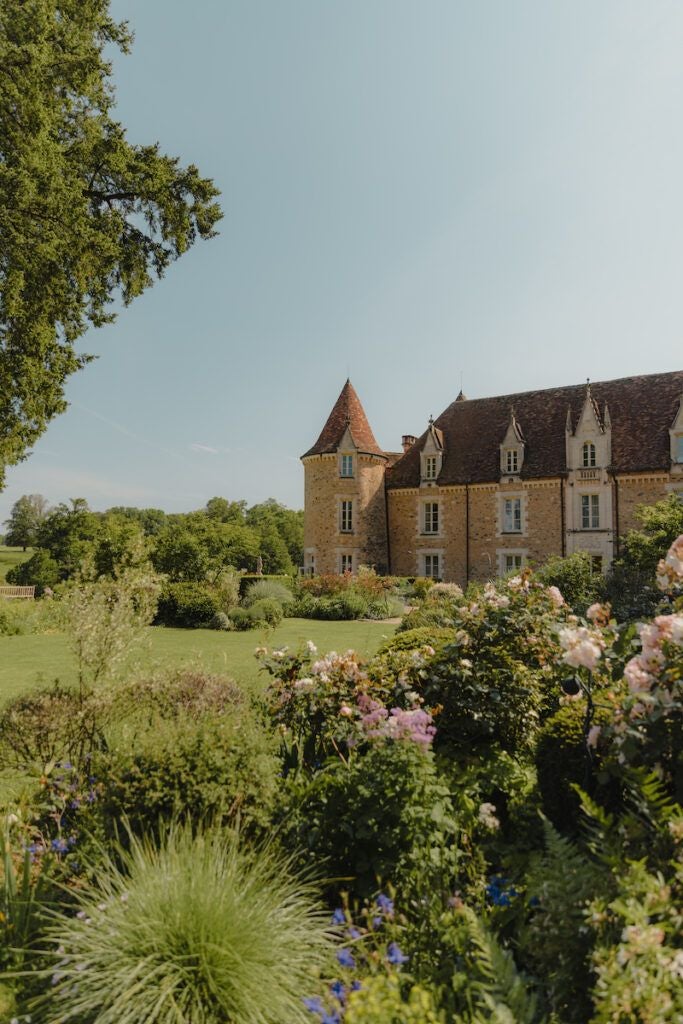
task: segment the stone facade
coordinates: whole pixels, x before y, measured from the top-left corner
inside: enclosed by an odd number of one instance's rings
[[[378,446],[358,398],[348,380],[316,444],[302,458],[305,470],[305,571],[321,573],[355,570],[363,563],[400,576],[432,575],[464,585],[470,580],[484,581],[527,564],[540,564],[551,556],[587,550],[595,559],[595,568],[606,569],[618,551],[619,536],[636,525],[635,508],[660,500],[673,490],[683,493],[683,372],[496,398],[469,401],[462,395],[418,438],[405,434],[402,453],[383,452]]]

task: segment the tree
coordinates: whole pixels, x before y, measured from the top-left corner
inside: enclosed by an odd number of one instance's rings
[[[113,119],[114,93],[105,48],[115,46],[128,53],[132,38],[127,25],[111,19],[108,0],[2,0],[0,7],[0,488],[6,467],[20,461],[53,417],[65,409],[64,384],[69,375],[83,367],[90,357],[75,351],[75,343],[89,327],[113,321],[112,303],[119,297],[127,305],[199,237],[210,238],[221,215],[215,186],[192,165],[182,168],[177,159],[163,154],[157,144],[140,146],[128,143],[123,126]]]
[[[71,505],[61,504],[55,507],[40,526],[37,533],[36,542],[37,547],[45,549],[58,565],[61,579],[65,580],[75,575],[86,558],[94,553],[96,543],[100,534],[100,521],[97,515],[90,510],[84,498],[71,499]]]
[[[37,531],[40,524],[46,517],[48,505],[47,501],[41,494],[22,495],[14,505],[9,518],[5,523],[8,528],[5,541],[8,546],[21,546],[24,550],[35,544]]]
[[[45,549],[39,549],[25,562],[15,566],[6,573],[6,580],[8,584],[24,586],[36,586],[36,596],[41,596],[47,588],[53,588],[60,580],[60,572],[58,564]]]

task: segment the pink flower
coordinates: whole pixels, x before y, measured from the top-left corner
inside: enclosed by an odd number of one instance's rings
[[[339,712],[341,716],[350,717],[354,714],[352,708],[347,705],[342,705]]]
[[[564,598],[559,589],[555,586],[549,586],[548,589],[548,594],[552,602],[556,608],[562,607],[565,603]]]
[[[683,534],[681,534],[672,544],[666,556],[657,565],[657,585],[663,591],[668,591],[683,583]]]
[[[602,650],[604,646],[604,642],[600,636],[592,632],[585,627],[579,627],[575,629],[568,628],[562,629],[559,634],[559,641],[564,650],[563,661],[575,668],[584,667],[591,671],[595,670],[602,655]]]
[[[628,684],[631,693],[638,693],[649,689],[653,681],[653,676],[647,672],[642,663],[641,656],[634,656],[626,665],[624,669],[624,676]]]

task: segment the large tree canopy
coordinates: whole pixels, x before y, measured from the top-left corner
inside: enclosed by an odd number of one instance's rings
[[[128,304],[198,238],[211,237],[221,212],[216,200],[218,189],[193,166],[181,167],[178,160],[160,153],[158,145],[134,146],[127,141],[123,127],[111,117],[114,101],[110,64],[104,57],[105,47],[112,44],[127,52],[132,39],[127,26],[110,18],[109,0],[0,0],[0,489],[6,466],[20,461],[54,416],[65,409],[64,382],[90,358],[76,351],[74,344],[89,326],[113,321],[112,301],[118,297]]]

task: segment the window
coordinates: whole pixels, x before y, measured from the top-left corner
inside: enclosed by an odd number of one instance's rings
[[[429,455],[424,457],[424,479],[429,480],[435,480],[437,477],[438,460],[436,455]]]
[[[509,553],[505,553],[503,557],[503,567],[505,573],[521,569],[523,564],[523,557],[521,554]]]
[[[683,434],[676,436],[675,459],[677,463],[683,463]]]
[[[521,498],[504,499],[503,533],[520,533],[522,529],[521,514]]]
[[[353,572],[353,553],[341,553],[340,558],[340,572],[341,574]]]
[[[353,477],[354,473],[353,460],[353,454],[342,454],[340,461],[340,477],[347,478]]]
[[[311,576],[315,575],[315,552],[307,552],[305,558],[305,573],[311,575]]]
[[[349,533],[353,531],[353,502],[350,500],[342,500],[340,504],[340,531]]]
[[[424,504],[424,533],[429,534],[435,534],[439,532],[439,504],[436,502],[428,502]]]
[[[517,449],[506,449],[506,458],[505,462],[506,472],[510,474],[515,474],[518,472],[519,462],[518,453]]]
[[[582,463],[584,468],[592,468],[596,466],[596,446],[591,442],[587,442],[583,444],[582,457]]]
[[[603,557],[600,555],[591,555],[591,570],[594,575],[602,574],[603,568]]]
[[[581,495],[582,529],[597,529],[600,525],[600,517],[599,494]]]
[[[426,554],[423,556],[424,560],[424,575],[427,577],[436,578],[440,578],[440,556],[437,554]]]

